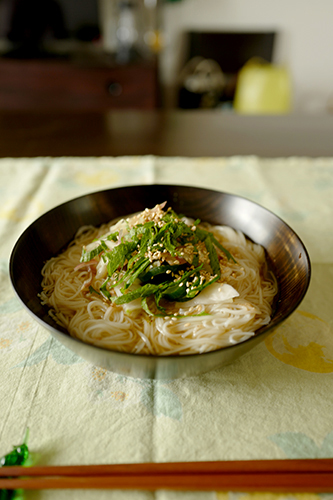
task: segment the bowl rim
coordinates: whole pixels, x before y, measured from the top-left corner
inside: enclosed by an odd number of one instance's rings
[[[252,342],[260,337],[269,333],[271,329],[275,329],[291,315],[298,307],[303,300],[308,290],[312,275],[312,268],[309,253],[302,240],[292,227],[279,216],[269,209],[259,203],[244,196],[225,191],[183,184],[173,184],[155,183],[153,184],[127,185],[108,188],[91,192],[72,198],[53,207],[47,210],[30,223],[22,232],[12,248],[9,261],[9,273],[12,286],[16,295],[23,306],[34,319],[48,331],[52,334],[61,335],[74,341],[81,345],[83,344],[95,350],[103,352],[110,352],[116,356],[123,357],[134,356],[141,359],[158,360],[163,363],[168,360],[191,359],[206,357],[220,352],[229,350],[239,345],[244,345]],[[63,327],[58,328],[45,322],[44,320],[34,313],[21,297],[15,285],[14,272],[14,266],[15,256],[21,241],[34,225],[37,225],[39,221],[55,212],[59,209],[85,198],[101,195],[131,188],[140,189],[154,188],[155,187],[162,187],[172,189],[188,189],[208,192],[242,200],[268,213],[281,223],[296,237],[302,248],[304,255],[307,269],[306,276],[306,280],[298,300],[293,307],[289,310],[277,321],[273,324],[274,314],[271,318],[270,322],[256,330],[254,335],[243,341],[213,350],[201,353],[194,353],[178,355],[170,354],[164,354],[156,355],[152,354],[132,353],[124,351],[119,351],[106,348],[85,342],[79,338],[71,336],[69,332]],[[65,249],[69,244],[71,240],[65,244]],[[251,239],[245,232],[246,238]],[[263,247],[266,253],[267,248]],[[62,252],[62,247],[58,252]],[[129,215],[125,213],[124,216]]]

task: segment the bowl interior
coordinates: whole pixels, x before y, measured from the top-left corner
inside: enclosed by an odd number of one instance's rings
[[[63,204],[46,213],[29,226],[16,243],[10,259],[10,275],[13,286],[19,298],[31,314],[54,334],[56,338],[85,358],[101,366],[135,376],[152,378],[153,377],[169,378],[196,374],[230,362],[251,348],[269,332],[294,311],[304,297],[309,284],[311,271],[309,257],[302,242],[292,229],[274,214],[253,202],[235,195],[209,190],[184,186],[160,185],[145,185],[111,189],[80,197]],[[89,224],[97,226],[117,218],[152,207],[165,201],[177,212],[215,224],[228,225],[243,232],[246,236],[264,247],[278,282],[279,292],[273,317],[269,325],[261,328],[254,337],[240,344],[210,353],[177,357],[173,358],[173,370],[168,368],[172,363],[170,357],[142,356],[117,353],[92,346],[82,346],[83,342],[71,338],[66,331],[54,322],[40,302],[37,295],[40,291],[41,272],[44,262],[64,249],[73,238],[78,228]]]

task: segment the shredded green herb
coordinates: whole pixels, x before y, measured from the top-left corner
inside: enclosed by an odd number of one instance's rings
[[[140,298],[142,308],[150,315],[159,316],[166,313],[161,304],[161,300],[184,302],[192,299],[208,286],[221,278],[221,270],[220,266],[221,252],[230,260],[236,262],[232,255],[221,244],[212,233],[199,226],[199,218],[191,226],[171,209],[164,211],[162,203],[151,210],[146,210],[140,215],[133,219],[128,219],[126,232],[116,231],[101,238],[93,250],[88,251],[84,247],[81,257],[81,262],[87,262],[100,255],[107,267],[107,277],[99,290],[89,287],[90,293],[100,293],[107,299],[118,305],[128,303]],[[153,299],[159,313],[153,313],[147,301],[148,298]],[[117,295],[111,290],[116,287]],[[141,285],[133,287],[137,282]]]

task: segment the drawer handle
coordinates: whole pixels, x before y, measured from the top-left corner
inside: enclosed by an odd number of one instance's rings
[[[113,97],[117,97],[121,95],[123,91],[122,85],[117,82],[110,82],[108,83],[107,84],[107,91],[109,95]]]

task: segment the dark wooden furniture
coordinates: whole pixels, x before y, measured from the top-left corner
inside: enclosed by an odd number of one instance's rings
[[[101,113],[83,112],[41,112],[37,113],[0,111],[0,157],[64,156],[143,155],[151,154],[165,156],[207,156],[256,155],[263,157],[283,157],[290,156],[333,157],[333,115],[244,116],[218,111],[141,111],[126,111],[115,110]]]
[[[0,110],[23,110],[36,111],[40,110],[55,111],[104,111],[110,109],[154,109],[158,104],[158,89],[157,66],[155,62],[137,63],[123,66],[95,61],[70,61],[58,59],[40,59],[24,60],[0,58]]]

